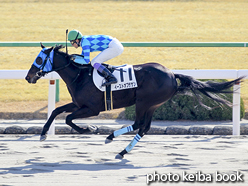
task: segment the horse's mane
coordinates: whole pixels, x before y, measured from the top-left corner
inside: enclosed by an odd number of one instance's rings
[[[55,45],[54,49],[55,51],[59,51],[61,49],[66,47],[62,45],[62,44],[60,45]]]
[[[55,45],[54,49],[53,50],[58,53],[64,56],[67,60],[72,61],[70,58],[72,55],[66,53],[66,52],[60,50],[66,47],[62,45],[62,44],[60,45]],[[81,65],[76,63],[72,63],[74,66],[80,69],[88,69],[92,70],[93,67],[89,64],[85,65]]]
[[[55,45],[54,50],[54,51],[64,55],[66,56],[68,56],[66,55],[71,56],[63,51],[60,50],[66,47],[62,45],[62,44],[60,45]]]

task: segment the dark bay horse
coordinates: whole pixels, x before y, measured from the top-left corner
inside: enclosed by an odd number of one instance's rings
[[[133,66],[138,87],[130,89],[122,90],[113,92],[113,107],[114,109],[136,105],[136,118],[134,124],[116,131],[109,135],[106,139],[105,143],[112,142],[115,137],[131,131],[139,129],[138,133],[127,147],[116,156],[116,158],[123,158],[125,154],[129,152],[140,139],[147,133],[150,128],[153,112],[160,106],[179,92],[185,93],[189,92],[193,92],[200,104],[206,107],[208,107],[201,102],[201,93],[221,104],[232,105],[228,101],[220,97],[215,93],[233,93],[226,90],[242,79],[242,77],[232,81],[220,83],[210,82],[201,82],[189,76],[179,74],[175,74],[165,67],[156,63],[146,63],[148,64],[135,65]],[[56,71],[61,77],[66,84],[69,92],[72,98],[72,102],[63,106],[59,107],[54,110],[44,126],[41,135],[41,141],[46,140],[46,134],[52,122],[56,116],[63,112],[67,112],[71,113],[66,118],[66,123],[81,134],[96,130],[94,127],[81,128],[72,122],[75,119],[80,118],[84,118],[98,115],[100,112],[105,110],[104,93],[97,89],[94,84],[92,78],[92,69],[91,65],[86,65],[85,68],[80,68],[74,64],[70,59],[71,56],[59,50],[64,46],[58,46],[47,49],[41,44],[43,49],[36,58],[25,79],[30,83],[36,83],[39,78],[52,71]]]

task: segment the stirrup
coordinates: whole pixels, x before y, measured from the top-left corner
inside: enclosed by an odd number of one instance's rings
[[[109,78],[109,80],[106,79],[106,80],[102,85],[102,86],[106,86],[117,83],[117,79],[114,77],[110,77],[112,78]],[[112,79],[111,81],[110,79],[111,79]]]

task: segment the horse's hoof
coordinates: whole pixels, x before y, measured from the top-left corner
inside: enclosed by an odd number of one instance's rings
[[[41,134],[40,139],[41,142],[46,140],[47,136],[48,135],[42,135]]]
[[[88,128],[90,132],[95,133],[96,133],[98,129],[97,126],[93,125],[88,125],[87,128]]]
[[[119,154],[117,154],[115,158],[116,159],[123,159],[124,156],[123,156]]]
[[[111,140],[107,138],[106,137],[105,144],[111,143],[113,140]]]

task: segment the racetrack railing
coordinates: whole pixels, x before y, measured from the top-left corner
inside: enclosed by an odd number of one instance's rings
[[[246,79],[248,79],[248,70],[171,70],[175,73],[188,75],[193,77],[197,79],[235,79],[242,76],[247,76]],[[235,84],[234,87],[235,92],[233,95],[233,107],[232,111],[233,131],[233,135],[240,135],[240,84]],[[55,72],[51,72],[46,76],[42,78],[51,80],[50,81],[49,87],[48,104],[48,117],[50,116],[52,112],[55,108],[56,96],[56,79],[61,79],[59,75]],[[27,74],[28,70],[0,70],[0,79],[24,79]],[[55,134],[55,123],[53,122],[52,126],[51,126],[49,131],[48,134]]]
[[[184,43],[180,42],[163,42],[165,43],[159,42],[122,42],[124,47],[248,47],[248,42],[190,42]],[[183,74],[191,76],[197,79],[234,79],[245,75],[248,80],[248,70],[171,70],[175,73]],[[234,89],[237,92],[233,94],[233,108],[232,112],[233,130],[233,135],[240,135],[240,84],[234,85]],[[55,108],[56,94],[56,80],[60,79],[60,76],[56,72],[52,72],[43,78],[50,80],[49,88],[48,103],[48,118],[52,112]],[[29,70],[0,70],[0,79],[24,79],[28,71]],[[40,42],[0,42],[0,47],[40,47]],[[67,42],[41,42],[46,46],[53,46],[57,44],[65,45]],[[54,121],[47,134],[55,134],[55,124]],[[70,44],[67,45],[70,46]]]
[[[248,47],[248,42],[122,42],[123,46],[126,47]],[[0,47],[40,47],[40,42],[0,42]],[[66,45],[66,42],[42,42],[44,46],[53,46],[57,44],[58,45],[63,44],[61,45]],[[70,43],[68,43],[68,46],[71,47]]]

